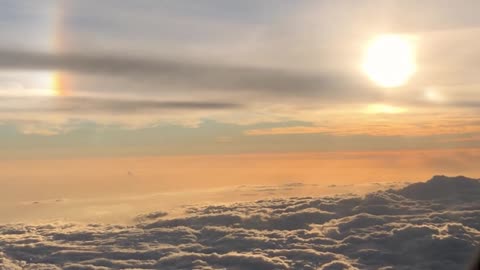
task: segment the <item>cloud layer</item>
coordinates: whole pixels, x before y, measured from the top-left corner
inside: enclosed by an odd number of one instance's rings
[[[14,224],[0,226],[0,269],[313,269],[350,269],[461,269],[467,265],[480,241],[480,181],[461,177],[453,178],[438,176],[425,183],[413,184],[402,189],[375,192],[362,197],[351,195],[317,198],[308,197],[267,200],[226,205],[215,205],[187,208],[185,217],[169,217],[166,213],[160,212],[139,216],[137,225],[75,224],[58,223],[45,225]]]

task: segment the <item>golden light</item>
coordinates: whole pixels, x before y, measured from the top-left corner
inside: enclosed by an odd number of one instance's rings
[[[427,87],[424,93],[424,96],[426,100],[434,103],[440,103],[445,102],[446,99],[445,96],[440,93],[436,88],[432,87]]]
[[[36,71],[23,75],[26,76],[24,83],[20,83],[13,87],[17,88],[13,91],[10,91],[12,95],[29,96],[36,96],[49,97],[56,96],[59,94],[56,81],[57,81],[56,77],[55,72],[47,71]]]
[[[67,88],[67,79],[65,75],[60,72],[54,72],[51,76],[51,91],[52,95],[59,96],[64,95]]]
[[[399,107],[386,104],[371,104],[369,105],[368,105],[365,111],[366,113],[371,114],[396,114],[403,113],[407,111],[406,108]]]
[[[374,39],[369,45],[367,49],[363,63],[363,69],[369,77],[372,80],[380,86],[389,88],[401,86],[407,82],[416,71],[415,56],[414,46],[411,39],[405,36],[389,34],[390,35],[382,35]]]

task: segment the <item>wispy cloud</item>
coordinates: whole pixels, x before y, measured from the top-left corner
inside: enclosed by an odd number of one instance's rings
[[[452,115],[438,115],[434,117],[429,114],[419,115],[414,120],[410,114],[400,117],[392,115],[387,115],[379,117],[372,117],[368,115],[356,114],[352,112],[352,116],[348,117],[340,117],[334,121],[326,121],[318,123],[313,122],[308,125],[287,126],[249,129],[244,131],[244,135],[255,136],[280,135],[325,134],[340,136],[365,135],[382,137],[386,136],[411,137],[423,137],[443,135],[458,135],[476,133],[480,132],[480,123],[475,117],[471,118],[459,115],[456,117]],[[452,139],[459,141],[456,137]]]

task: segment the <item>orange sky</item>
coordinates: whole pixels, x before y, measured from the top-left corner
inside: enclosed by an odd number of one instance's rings
[[[310,153],[272,154],[207,155],[189,156],[117,158],[68,159],[58,160],[13,160],[1,162],[0,167],[2,174],[2,189],[0,193],[3,199],[21,198],[40,199],[78,196],[82,197],[97,196],[102,194],[143,193],[196,188],[206,189],[238,185],[280,184],[292,182],[302,182],[322,185],[337,184],[350,184],[380,181],[419,181],[429,179],[434,173],[453,175],[463,174],[475,176],[480,174],[480,169],[475,161],[480,159],[480,149],[459,149],[455,150],[428,150],[360,152],[334,152]]]

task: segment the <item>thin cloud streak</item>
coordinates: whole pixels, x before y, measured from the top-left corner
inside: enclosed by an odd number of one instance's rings
[[[127,113],[152,111],[161,110],[216,110],[237,109],[244,106],[238,103],[220,102],[186,101],[164,101],[146,100],[101,98],[81,97],[57,97],[49,98],[43,97],[31,98],[0,98],[3,104],[11,104],[20,101],[24,104],[33,104],[33,105],[9,107],[4,105],[0,107],[0,111],[5,112],[60,112],[79,113],[102,112]]]

